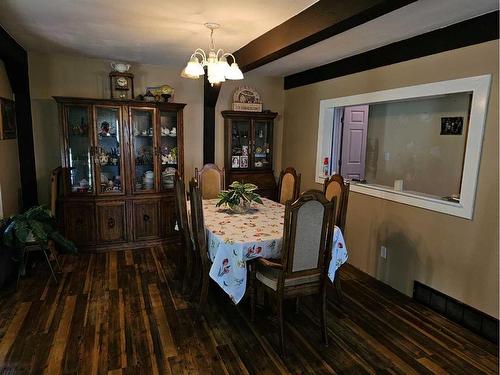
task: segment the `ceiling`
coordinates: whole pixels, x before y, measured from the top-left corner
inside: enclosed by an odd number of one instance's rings
[[[498,0],[419,0],[380,17],[296,52],[257,68],[252,72],[272,76],[285,76],[361,53],[379,47],[453,24],[468,19],[499,9]]]
[[[158,64],[181,68],[196,47],[208,49],[209,37],[209,30],[202,25],[207,22],[215,22],[221,24],[221,28],[214,33],[215,46],[232,52],[315,3],[317,0],[253,0],[249,1],[227,0],[149,0],[145,1],[129,0],[110,1],[96,0],[0,0],[0,23],[25,49],[51,53],[68,53],[108,59],[148,64]]]
[[[216,22],[222,25],[214,34],[216,48],[223,48],[227,51],[235,51],[313,4],[317,0],[182,0],[149,0],[144,2],[133,0],[106,1],[100,0],[0,0],[0,23],[25,49],[51,53],[67,53],[107,59],[149,64],[160,64],[181,69],[194,49],[198,47],[208,49],[209,31],[202,25],[206,22]],[[259,74],[273,76],[285,76],[360,53],[499,9],[498,0],[420,0],[253,70]]]

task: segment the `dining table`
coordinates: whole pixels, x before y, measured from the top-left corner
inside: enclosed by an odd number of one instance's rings
[[[262,204],[253,204],[249,211],[242,214],[233,212],[227,208],[216,206],[218,199],[209,199],[203,200],[203,208],[204,220],[207,236],[208,255],[212,263],[209,274],[211,278],[226,292],[234,303],[238,304],[245,294],[247,282],[247,262],[259,257],[271,259],[280,258],[281,248],[283,237],[285,206],[262,197]],[[332,243],[332,255],[328,270],[328,277],[333,283],[337,269],[348,260],[348,256],[344,239],[340,228],[335,226]]]

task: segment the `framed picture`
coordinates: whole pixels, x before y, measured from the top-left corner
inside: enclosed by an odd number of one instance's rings
[[[241,156],[240,159],[240,168],[248,168],[248,156]]]
[[[231,162],[232,168],[240,168],[240,156],[232,156],[232,164]]]
[[[463,129],[463,124],[464,118],[462,117],[442,117],[441,120],[441,135],[462,135]]]
[[[0,140],[11,139],[16,139],[16,127],[15,110],[14,101],[4,98],[0,98]]]

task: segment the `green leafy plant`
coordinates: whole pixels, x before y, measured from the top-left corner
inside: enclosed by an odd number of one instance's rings
[[[5,223],[2,235],[2,243],[3,247],[14,250],[13,257],[16,260],[22,260],[25,246],[28,242],[35,242],[44,249],[47,249],[49,240],[53,240],[59,247],[68,252],[76,253],[77,249],[74,243],[63,236],[57,229],[55,220],[48,209],[41,206],[35,206],[22,213],[11,216]]]
[[[218,208],[222,205],[227,205],[229,208],[234,209],[238,207],[248,208],[252,202],[263,204],[260,196],[254,191],[258,189],[256,185],[249,183],[242,183],[235,181],[229,186],[229,189],[221,192],[217,195],[219,200],[216,205]]]

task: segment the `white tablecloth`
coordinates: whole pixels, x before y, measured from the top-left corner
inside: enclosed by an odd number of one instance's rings
[[[232,214],[226,209],[216,207],[217,199],[203,201],[204,218],[207,235],[209,257],[213,263],[210,272],[210,276],[230,297],[235,304],[239,303],[245,293],[247,280],[246,262],[257,257],[272,258],[279,258],[282,240],[285,206],[264,198],[263,205],[255,204],[255,209],[245,214]],[[329,279],[333,282],[336,270],[348,259],[347,251],[340,228],[335,227],[332,244],[332,257],[328,272]]]

